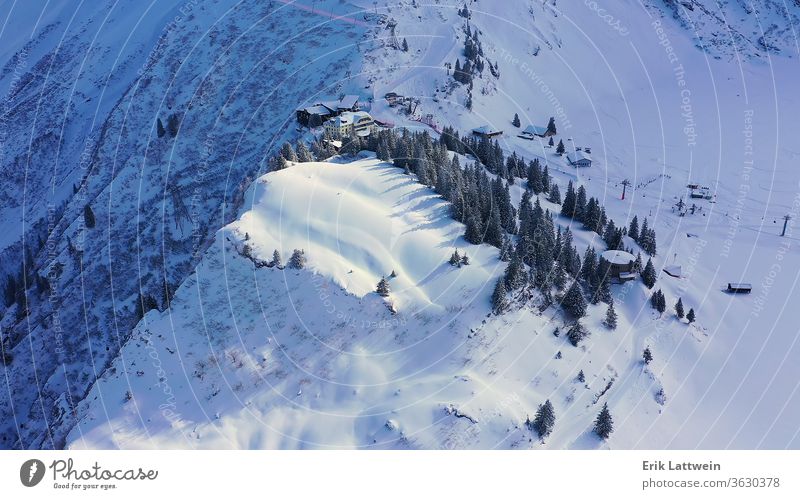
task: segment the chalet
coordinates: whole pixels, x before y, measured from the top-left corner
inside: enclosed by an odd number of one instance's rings
[[[313,127],[318,126],[330,119],[344,112],[352,112],[359,111],[360,108],[357,95],[344,95],[340,100],[326,101],[319,102],[311,106],[301,108],[296,110],[296,117],[298,122],[305,126]]]
[[[532,141],[535,137],[544,138],[554,134],[548,133],[547,127],[543,127],[534,125],[529,125],[520,133],[519,137],[527,139]]]
[[[477,136],[489,138],[501,135],[503,134],[503,131],[494,128],[487,124],[476,128],[472,129],[472,133]]]
[[[750,293],[752,290],[752,284],[746,283],[735,282],[727,283],[727,287],[726,291],[730,293]]]
[[[633,264],[636,258],[630,253],[619,250],[609,250],[601,253],[601,258],[605,260],[609,263],[609,271],[611,276],[621,280],[623,280],[623,274],[633,274]],[[629,278],[629,275],[624,276]]]
[[[360,136],[368,136],[377,126],[375,122],[369,113],[361,111],[352,112],[347,111],[324,123],[325,130],[334,135],[343,136],[348,135],[353,131]]]
[[[567,155],[567,159],[570,165],[577,167],[590,167],[592,163],[591,156],[584,151],[580,150],[576,150],[576,151]]]
[[[315,127],[320,125],[327,120],[331,118],[333,114],[330,109],[323,105],[320,104],[296,110],[296,117],[298,122],[304,126]]]

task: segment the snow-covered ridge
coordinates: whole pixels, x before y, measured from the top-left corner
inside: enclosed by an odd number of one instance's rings
[[[497,260],[497,251],[483,245],[464,249],[463,226],[450,218],[448,204],[435,193],[388,163],[376,162],[374,158],[346,163],[298,163],[277,174],[265,176],[255,183],[252,206],[239,220],[228,227],[240,237],[246,233],[253,254],[263,260],[270,260],[276,248],[287,258],[294,249],[304,249],[310,268],[331,279],[345,290],[361,297],[374,291],[378,281],[394,272],[396,277],[391,278],[392,302],[402,310],[407,304],[439,311],[464,301],[455,291],[459,287],[480,288],[503,263]],[[443,265],[455,249],[467,254],[473,264],[457,272]]]

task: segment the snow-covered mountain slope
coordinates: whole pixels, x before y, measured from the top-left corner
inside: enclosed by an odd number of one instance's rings
[[[357,90],[348,75],[359,72],[358,44],[365,27],[277,2],[149,2],[90,2],[73,13],[66,2],[55,13],[46,2],[10,8],[7,17],[22,22],[42,12],[42,22],[3,32],[17,49],[3,74],[7,89],[4,142],[3,222],[12,228],[4,232],[3,280],[17,280],[15,298],[2,306],[3,350],[9,362],[3,371],[4,389],[0,399],[0,445],[4,447],[60,447],[74,420],[74,407],[114,357],[139,318],[140,295],[148,306],[166,307],[173,292],[194,267],[217,229],[235,218],[244,190],[275,146],[294,134],[294,109],[305,100]],[[347,3],[316,2],[329,13],[348,9]],[[333,45],[320,51],[321,39]],[[90,209],[94,227],[85,222]]]
[[[92,2],[74,16],[63,6],[40,17],[33,7],[17,20],[32,31],[4,30],[2,90],[8,89],[2,167],[14,180],[3,186],[2,266],[6,275],[17,276],[20,261],[50,281],[37,290],[32,272],[22,299],[2,309],[3,347],[14,359],[2,371],[6,389],[0,395],[0,447],[120,446],[287,447],[499,447],[540,446],[520,424],[546,398],[553,402],[560,420],[546,447],[583,448],[599,445],[587,431],[596,412],[595,397],[614,379],[604,396],[616,417],[610,447],[797,448],[800,444],[796,317],[798,255],[793,221],[779,238],[783,215],[800,216],[795,117],[800,113],[796,2],[643,2],[469,1],[469,30],[479,34],[484,69],[468,87],[452,80],[456,57],[463,65],[466,19],[458,14],[464,1],[318,2],[273,2],[186,2],[155,10],[141,3]],[[485,123],[504,131],[500,146],[546,163],[562,189],[570,179],[598,198],[616,222],[647,216],[659,235],[656,265],[681,264],[684,277],[658,280],[671,305],[679,296],[699,313],[696,327],[651,312],[642,284],[614,288],[622,325],[612,335],[599,325],[599,310],[590,311],[591,342],[576,350],[551,334],[558,323],[552,310],[525,309],[488,319],[488,283],[505,265],[487,258],[460,270],[437,266],[459,243],[456,225],[434,211],[440,202],[420,191],[430,205],[395,196],[416,186],[385,192],[398,173],[377,163],[294,166],[250,190],[259,203],[220,233],[217,229],[237,218],[249,180],[264,172],[263,161],[286,138],[294,138],[294,107],[344,92],[361,93],[373,115],[403,127],[452,126],[463,133]],[[591,147],[594,166],[578,172],[543,141],[521,139],[510,122],[515,113],[527,124],[545,125],[551,115],[568,150]],[[301,272],[259,268],[238,254],[245,243],[266,259],[274,248],[305,247],[312,268]],[[370,291],[379,277],[394,269],[399,273],[393,294],[398,316]],[[389,91],[419,100],[411,117],[382,100]],[[753,281],[753,295],[731,296],[718,291],[729,281]],[[687,182],[710,186],[713,200],[688,200]],[[680,217],[672,208],[681,197],[703,209]],[[285,211],[267,192],[288,193],[289,204],[309,215]],[[389,47],[389,18],[409,52]],[[137,296],[158,307],[138,323]],[[178,131],[159,137],[157,117],[166,125],[174,114]],[[579,245],[603,246],[592,234],[575,229]],[[18,224],[24,210],[30,256],[25,256]],[[647,370],[638,362],[645,345],[656,358]],[[83,227],[87,203],[98,221],[94,230]],[[625,201],[618,199],[624,178],[632,183]],[[463,303],[450,301],[451,286],[464,295]],[[667,396],[663,407],[653,400],[660,387]],[[583,368],[589,389],[573,380]],[[343,317],[327,314],[327,299]]]
[[[601,445],[587,431],[598,409],[596,397],[639,353],[632,338],[606,332],[595,335],[587,349],[570,347],[564,336],[554,337],[551,316],[526,307],[501,317],[489,315],[490,290],[505,266],[494,247],[468,245],[461,236],[464,226],[449,219],[446,202],[397,167],[368,158],[348,163],[304,163],[261,177],[252,188],[253,207],[220,232],[195,273],[178,291],[169,312],[147,314],[106,375],[90,392],[82,421],[70,435],[71,447],[186,447],[289,448],[362,447],[389,448],[525,448],[541,446],[522,423],[546,397],[553,399],[565,424],[548,441],[549,446],[579,448]],[[253,263],[270,259],[275,248],[287,259],[293,249],[303,248],[309,261],[306,270],[267,268]],[[643,398],[642,411],[658,411],[650,394],[652,375],[639,368],[639,382],[625,389],[631,398]],[[394,270],[390,297],[382,298],[373,290],[378,279]],[[470,265],[455,268],[447,262],[454,248],[470,257]],[[645,299],[638,283],[630,303]],[[574,379],[581,368],[587,376],[585,385]],[[588,320],[596,328],[599,316]]]

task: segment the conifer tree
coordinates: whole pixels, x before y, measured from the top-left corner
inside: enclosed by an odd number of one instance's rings
[[[690,308],[688,313],[686,317],[689,323],[693,323],[695,320],[695,313],[693,309],[694,308]]]
[[[449,264],[453,266],[460,266],[461,258],[459,254],[457,249],[456,249],[449,259]]]
[[[575,318],[579,318],[585,316],[587,305],[586,301],[577,284],[573,283],[566,292],[561,303],[563,309],[570,315]]]
[[[548,145],[551,147],[555,146],[554,145],[554,140],[552,136],[549,138]]]
[[[615,330],[617,326],[617,315],[614,308],[614,303],[612,300],[608,305],[608,306],[604,322],[603,322],[605,326],[612,330]]]
[[[521,123],[519,117],[517,113],[515,113],[512,121],[512,125],[515,127],[519,128],[521,125]]]
[[[656,271],[651,258],[649,258],[647,263],[641,275],[642,280],[645,285],[651,290],[655,284],[657,277]]]
[[[409,51],[409,47],[406,38],[403,38],[402,46],[402,50],[405,52],[407,52]]]
[[[507,309],[508,305],[507,296],[507,291],[504,283],[504,279],[500,278],[497,282],[492,295],[492,304],[493,312],[498,315],[503,313]]]
[[[273,257],[271,262],[271,266],[278,268],[281,268],[283,264],[281,256],[278,250],[276,248],[273,253]]]
[[[285,142],[281,148],[280,154],[286,161],[297,162],[298,158],[294,150],[289,142]]]
[[[602,439],[607,439],[613,431],[613,420],[606,402],[604,405],[601,411],[598,415],[595,421],[594,432]]]
[[[504,282],[506,289],[512,289],[510,290],[518,289],[524,285],[526,274],[521,258],[518,252],[514,252],[504,275]]]
[[[292,269],[303,269],[306,264],[306,257],[304,251],[300,249],[295,249],[292,254],[288,263],[288,267]]]
[[[557,204],[561,204],[561,197],[559,189],[557,184],[553,184],[550,186],[548,200],[549,202]]]
[[[565,150],[565,147],[563,143],[563,140],[560,139],[556,148],[556,153],[560,155],[564,154]]]
[[[651,351],[647,346],[643,352],[643,360],[646,365],[649,365],[653,358]]]
[[[500,213],[496,203],[492,208],[490,216],[487,223],[485,238],[485,242],[498,248],[502,247],[503,241],[503,232],[501,224]]]
[[[298,140],[296,148],[297,157],[299,162],[312,162],[313,158],[309,150],[303,141]]]
[[[561,211],[562,215],[570,218],[574,218],[575,214],[576,200],[576,193],[572,181],[569,181],[562,205]]]
[[[89,204],[84,205],[84,222],[86,227],[91,229],[95,227],[96,223],[95,216]]]
[[[482,224],[479,216],[472,210],[466,220],[465,239],[472,244],[481,244],[483,241],[483,233]]]
[[[160,139],[161,138],[166,134],[166,131],[162,122],[160,118],[157,118],[157,135]]]
[[[548,399],[545,403],[540,405],[537,411],[534,419],[532,425],[539,435],[540,439],[543,439],[550,435],[554,427],[556,418],[552,404]]]
[[[628,236],[632,238],[636,242],[639,238],[639,232],[638,219],[636,215],[630,221],[628,232]]]
[[[683,319],[684,317],[684,307],[682,301],[682,300],[679,296],[679,298],[675,305],[675,311],[678,318],[679,319]]]
[[[570,342],[573,346],[577,347],[582,340],[589,336],[589,332],[580,322],[576,322],[567,332],[567,337]]]
[[[578,374],[577,376],[577,380],[582,383],[585,382],[585,375],[582,369],[581,369]]]
[[[383,297],[388,297],[390,292],[389,284],[385,277],[382,277],[378,283],[376,288],[376,292]]]

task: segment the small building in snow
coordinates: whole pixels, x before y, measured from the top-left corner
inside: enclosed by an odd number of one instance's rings
[[[296,118],[299,123],[305,126],[314,127],[318,126],[330,119],[344,112],[354,112],[360,109],[358,96],[354,95],[346,95],[338,100],[326,101],[318,102],[311,106],[300,108],[296,110]]]
[[[335,136],[344,136],[348,135],[353,131],[360,136],[368,136],[377,126],[370,114],[362,111],[352,112],[347,111],[342,113],[333,119],[325,122],[325,130]]]
[[[575,152],[567,154],[567,159],[570,165],[577,167],[590,167],[592,163],[591,155],[582,150],[576,150]]]
[[[601,253],[601,258],[605,260],[609,263],[609,271],[612,277],[620,279],[622,274],[632,274],[635,258],[632,254],[625,251],[617,250],[609,250]]]
[[[748,283],[735,282],[727,283],[727,287],[726,291],[730,293],[750,293],[752,290],[752,284]]]
[[[489,138],[501,135],[503,134],[503,131],[494,128],[487,124],[476,128],[472,129],[472,133],[477,136]]]
[[[547,126],[545,127],[534,125],[529,125],[520,133],[519,137],[531,140],[535,137],[544,138],[554,134],[548,132]]]

